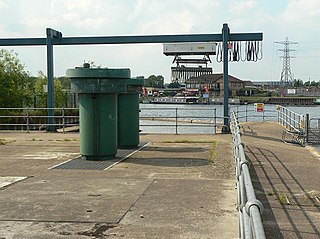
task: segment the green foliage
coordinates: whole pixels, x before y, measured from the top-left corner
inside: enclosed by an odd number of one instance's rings
[[[170,85],[169,83],[167,87],[170,88],[179,88],[182,86],[178,83],[170,83]]]
[[[154,76],[156,75],[152,75],[150,76],[146,79],[145,80],[145,87],[146,87],[163,88],[164,86],[164,77],[162,75]]]
[[[304,86],[308,87],[311,86],[316,87],[320,87],[320,81],[316,81],[312,80],[314,81],[306,81],[304,84]]]
[[[293,86],[296,87],[303,87],[303,85],[304,85],[302,80],[300,79],[294,79]]]
[[[1,139],[0,137],[0,145],[5,145],[6,144],[6,140],[5,139]]]
[[[209,157],[208,162],[209,164],[213,164],[215,159],[217,155],[216,148],[218,144],[218,141],[214,141],[211,146],[209,150]]]
[[[55,77],[54,82],[54,98],[55,106],[56,108],[60,108],[65,107],[66,103],[67,95],[66,91],[64,87],[65,87],[69,88],[70,83],[68,79],[62,78],[56,79]],[[36,107],[41,108],[46,108],[47,104],[47,94],[44,90],[44,85],[47,85],[47,78],[44,73],[40,71],[37,78],[36,79],[35,87],[36,103]]]
[[[289,205],[290,203],[286,194],[285,193],[281,193],[277,198],[277,201],[282,205]]]
[[[13,107],[18,108],[20,107],[31,106],[33,102],[33,91],[34,81],[29,77],[27,72],[24,69],[24,65],[19,61],[17,53],[12,52],[1,48],[0,53],[0,107]]]

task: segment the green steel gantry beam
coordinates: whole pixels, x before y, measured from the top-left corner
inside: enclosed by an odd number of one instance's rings
[[[223,24],[222,34],[195,34],[173,35],[158,35],[124,36],[119,36],[73,37],[63,37],[61,32],[48,28],[46,30],[47,38],[14,38],[0,39],[0,46],[36,46],[47,45],[47,70],[48,84],[47,107],[49,108],[48,113],[48,124],[54,124],[53,116],[54,100],[53,77],[54,75],[53,45],[88,45],[111,44],[133,44],[156,43],[166,43],[189,42],[223,42],[223,54],[224,92],[224,125],[229,128],[228,89],[229,89],[228,78],[228,41],[260,41],[264,38],[262,33],[230,33],[230,30],[227,24]],[[47,129],[52,132],[55,128],[52,126]]]

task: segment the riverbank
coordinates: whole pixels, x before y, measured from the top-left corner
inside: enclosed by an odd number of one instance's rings
[[[301,97],[303,96],[297,97],[265,97],[253,96],[247,97],[241,97],[229,98],[229,104],[236,105],[242,105],[259,103],[288,106],[309,106],[320,105],[320,97]],[[224,98],[213,98],[191,97],[145,97],[140,99],[140,103],[159,104],[200,104],[219,105],[223,104]]]

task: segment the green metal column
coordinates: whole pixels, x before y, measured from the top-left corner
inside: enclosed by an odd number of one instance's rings
[[[128,90],[127,88],[127,93],[122,93],[118,95],[118,148],[136,148],[139,144],[139,95],[142,91],[142,86],[144,83],[144,78],[133,78],[128,80],[127,84]]]
[[[67,69],[67,76],[71,78],[71,90],[79,94],[80,129],[80,153],[82,157],[88,160],[105,160],[115,158],[117,151],[117,93],[125,93],[127,90],[127,82],[130,77],[130,69],[110,69],[92,68],[86,63],[83,68]]]
[[[228,24],[223,24],[222,34],[223,40],[223,72],[224,92],[224,106],[223,110],[224,118],[224,124],[222,128],[222,133],[230,133],[229,116],[229,86],[228,67],[228,43],[230,30],[228,26]]]

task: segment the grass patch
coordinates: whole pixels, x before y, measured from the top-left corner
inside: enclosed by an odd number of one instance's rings
[[[275,193],[271,191],[267,191],[266,194],[269,196],[273,196],[274,194]]]
[[[209,157],[208,162],[210,165],[213,164],[217,155],[216,148],[218,144],[218,141],[213,141],[211,146],[209,150]]]
[[[285,193],[281,193],[279,196],[278,198],[277,196],[277,201],[282,205],[289,205],[290,203],[288,199],[286,194]]]
[[[0,145],[5,145],[6,144],[6,140],[5,139],[1,139],[0,137]]]
[[[213,140],[191,140],[184,139],[180,140],[167,140],[161,142],[163,143],[214,143],[217,141]]]
[[[65,141],[67,142],[72,140],[68,139],[64,139],[64,141]]]

